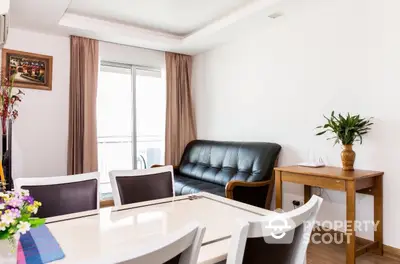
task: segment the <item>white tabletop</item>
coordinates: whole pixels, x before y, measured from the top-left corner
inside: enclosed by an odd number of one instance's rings
[[[105,208],[100,210],[57,217],[47,219],[47,226],[60,245],[66,256],[65,258],[55,263],[100,263],[102,259],[111,259],[114,254],[123,254],[144,241],[154,241],[179,229],[191,222],[196,221],[205,226],[206,230],[199,258],[199,263],[205,264],[218,262],[225,259],[229,244],[229,238],[236,226],[236,219],[254,219],[272,212],[207,193],[196,194],[197,199],[192,199],[188,196],[182,196],[110,208]]]

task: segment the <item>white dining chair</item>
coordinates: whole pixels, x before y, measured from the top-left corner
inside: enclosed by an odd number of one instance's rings
[[[140,264],[197,264],[198,257],[205,231],[205,227],[196,222],[192,222],[179,230],[172,233],[164,238],[145,241],[142,242],[140,246],[134,246],[130,251],[123,253],[120,251],[113,253],[110,257],[110,262],[107,258],[103,258],[103,263]]]
[[[238,227],[232,236],[227,258],[226,264],[262,264],[266,263],[283,264],[301,264],[305,263],[307,249],[315,222],[316,216],[320,208],[323,199],[314,195],[307,203],[299,208],[289,212],[280,214],[276,213],[254,221],[247,221],[239,220]]]
[[[155,168],[138,170],[115,170],[109,172],[110,181],[112,189],[114,204],[117,206],[133,203],[170,197],[174,197],[175,193],[174,188],[174,172],[172,166],[164,166]]]
[[[99,172],[80,174],[65,176],[43,177],[19,178],[15,179],[14,184],[17,191],[22,189],[29,190],[31,196],[36,200],[41,202],[42,206],[39,208],[37,216],[46,218],[56,216],[93,210],[99,210],[100,206],[99,196],[100,176]]]

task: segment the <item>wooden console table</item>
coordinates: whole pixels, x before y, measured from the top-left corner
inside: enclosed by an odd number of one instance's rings
[[[383,255],[383,202],[382,198],[383,192],[382,184],[383,172],[362,170],[348,171],[344,171],[340,168],[334,167],[311,168],[298,166],[290,166],[275,168],[276,204],[276,208],[282,208],[282,182],[290,182],[300,184],[304,184],[304,202],[307,202],[311,196],[311,187],[318,187],[322,188],[342,191],[346,192],[346,208],[347,228],[346,233],[349,242],[346,246],[346,264],[355,264],[356,257],[369,251],[373,251],[379,255]],[[373,195],[374,197],[374,219],[375,223],[380,222],[374,233],[374,242],[357,249],[356,250],[355,231],[354,224],[356,213],[356,192]]]

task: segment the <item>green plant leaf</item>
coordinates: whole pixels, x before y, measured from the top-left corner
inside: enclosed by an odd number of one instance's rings
[[[10,236],[10,234],[6,231],[1,231],[0,234],[0,240],[4,240],[9,238]]]
[[[343,145],[352,144],[355,142],[360,142],[361,145],[363,141],[363,136],[367,134],[371,130],[372,122],[371,123],[372,118],[361,118],[360,115],[351,115],[349,112],[345,115],[340,114],[340,113],[336,116],[333,110],[330,117],[323,116],[327,122],[323,125],[316,127],[320,130],[315,134],[318,136],[326,134],[328,132],[336,135],[327,139],[335,139],[334,144],[342,143]]]
[[[42,218],[31,218],[28,220],[31,225],[32,228],[35,228],[40,226],[44,224],[45,224],[45,222],[46,220]]]

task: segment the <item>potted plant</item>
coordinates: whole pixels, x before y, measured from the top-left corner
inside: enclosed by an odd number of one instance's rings
[[[343,170],[348,171],[354,170],[355,153],[352,147],[355,142],[360,142],[361,145],[363,141],[363,136],[367,134],[371,130],[372,122],[371,123],[372,118],[361,118],[360,115],[350,115],[348,112],[347,116],[342,116],[340,113],[337,117],[333,110],[329,118],[324,115],[324,117],[327,121],[327,123],[316,128],[322,130],[316,134],[318,136],[323,135],[328,132],[334,135],[334,136],[327,139],[334,139],[335,144],[342,143],[343,149],[341,155]]]
[[[45,224],[45,219],[38,218],[32,216],[37,213],[38,209],[41,205],[41,202],[35,201],[33,197],[29,195],[29,191],[25,190],[19,191],[10,191],[0,192],[0,260],[5,261],[4,263],[17,263],[17,245],[20,235],[25,233],[31,229],[39,226]]]

